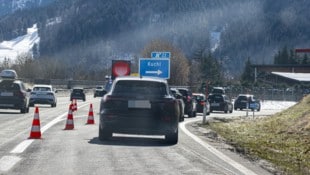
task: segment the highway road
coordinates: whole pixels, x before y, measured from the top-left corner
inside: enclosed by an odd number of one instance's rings
[[[100,98],[93,98],[92,95],[88,95],[86,101],[78,101],[78,110],[73,112],[74,124],[74,130],[64,130],[68,114],[70,101],[68,96],[58,97],[58,103],[56,108],[52,108],[44,105],[39,105],[39,115],[41,127],[42,139],[28,139],[31,131],[31,127],[34,116],[34,108],[30,108],[29,114],[21,114],[16,110],[0,110],[0,174],[32,175],[41,174],[110,174],[183,174],[217,174],[221,175],[240,174],[259,174],[271,174],[254,163],[245,159],[235,153],[216,148],[212,144],[190,132],[188,128],[192,122],[202,120],[201,114],[194,118],[186,118],[184,122],[180,123],[179,143],[175,145],[168,145],[163,140],[164,136],[143,136],[114,134],[114,137],[108,141],[99,141],[98,136],[98,116]],[[268,115],[279,111],[288,107],[291,103],[282,104],[273,102],[262,107],[261,115]],[[217,113],[211,113],[210,117],[232,117],[245,115],[245,111],[235,111],[231,114]],[[95,124],[86,125],[90,104],[93,104],[94,116]],[[272,108],[270,104],[274,104]]]

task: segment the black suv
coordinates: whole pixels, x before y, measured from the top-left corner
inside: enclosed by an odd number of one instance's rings
[[[104,88],[103,86],[97,86],[94,92],[94,99],[96,97],[100,97],[104,96],[107,92]]]
[[[81,88],[75,87],[77,88],[73,88],[71,92],[70,99],[71,102],[73,99],[77,99],[75,100],[79,99],[85,101],[86,99],[85,95],[84,90],[85,89]]]
[[[29,112],[29,101],[30,93],[29,95],[30,90],[26,90],[25,86],[23,82],[19,80],[0,80],[0,109],[15,109],[20,110],[21,113],[25,113]]]
[[[127,76],[125,77],[118,77],[114,80],[110,91],[101,99],[100,110],[99,139],[104,140],[111,138],[113,133],[119,133],[157,135],[165,135],[165,140],[171,144],[176,144],[178,140],[179,107],[176,99],[170,95],[168,85],[166,80],[154,78],[150,78],[142,77],[144,78]]]
[[[231,114],[233,111],[233,105],[231,101],[226,95],[222,94],[210,94],[208,97],[208,99],[210,103],[210,112],[217,111],[224,111],[226,113],[230,112]]]
[[[188,117],[196,117],[196,101],[192,94],[192,93],[189,89],[185,88],[177,88],[182,95],[183,96],[183,100],[185,104],[185,108],[184,113],[188,115]]]
[[[254,95],[250,94],[239,94],[237,98],[234,103],[234,108],[235,110],[240,109],[240,110],[247,109],[251,109],[253,111],[255,110],[260,111],[261,106],[260,101],[261,100],[256,99],[256,97]]]

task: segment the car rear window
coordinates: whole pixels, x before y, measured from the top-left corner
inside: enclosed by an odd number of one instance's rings
[[[14,90],[12,91],[20,90],[20,86],[17,84],[12,82],[6,81],[2,81],[0,84],[0,89],[3,90]]]
[[[178,89],[180,93],[184,96],[190,95],[190,92],[188,90],[184,89]]]
[[[35,87],[34,86],[33,91],[51,91],[51,88],[47,87]]]
[[[83,93],[83,90],[81,89],[73,89],[73,92],[76,93]]]
[[[144,81],[122,80],[124,81],[118,81],[115,85],[114,89],[112,93],[116,95],[138,95],[140,94],[154,96],[162,96],[167,95],[167,88],[165,84],[160,82]]]
[[[239,98],[237,99],[242,100],[247,100],[247,97],[245,96],[239,96]]]
[[[219,95],[211,95],[213,96],[209,96],[210,103],[211,102],[223,102],[224,100],[223,96]]]
[[[204,96],[198,95],[194,95],[195,99],[198,100],[205,100]]]

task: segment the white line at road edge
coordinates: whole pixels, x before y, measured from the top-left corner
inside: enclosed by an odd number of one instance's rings
[[[200,144],[209,151],[213,153],[213,154],[221,159],[235,168],[241,172],[246,175],[257,175],[257,174],[240,164],[230,158],[221,152],[219,151],[215,148],[205,142],[195,135],[190,132],[186,129],[185,125],[191,122],[193,122],[201,120],[202,119],[198,119],[194,120],[181,122],[179,127],[180,127],[183,132],[194,140],[198,143]]]

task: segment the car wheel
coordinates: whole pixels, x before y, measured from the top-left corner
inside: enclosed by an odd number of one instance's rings
[[[179,121],[180,122],[184,121],[184,115],[182,116],[180,116]]]
[[[195,110],[193,113],[193,117],[196,117],[197,114]]]
[[[177,144],[178,140],[178,130],[175,132],[173,132],[165,135],[165,139],[166,143],[171,144]]]
[[[27,112],[27,108],[25,107],[24,107],[20,109],[20,113],[26,113]]]
[[[56,107],[56,103],[54,103],[50,105],[52,106],[50,107]]]
[[[99,140],[104,141],[110,139],[112,136],[112,131],[111,131],[108,129],[101,129],[100,125],[99,127]]]
[[[228,113],[228,106],[226,106],[224,110],[224,113]]]
[[[189,118],[193,117],[194,114],[193,111],[191,111],[188,113],[188,117],[191,117]]]

